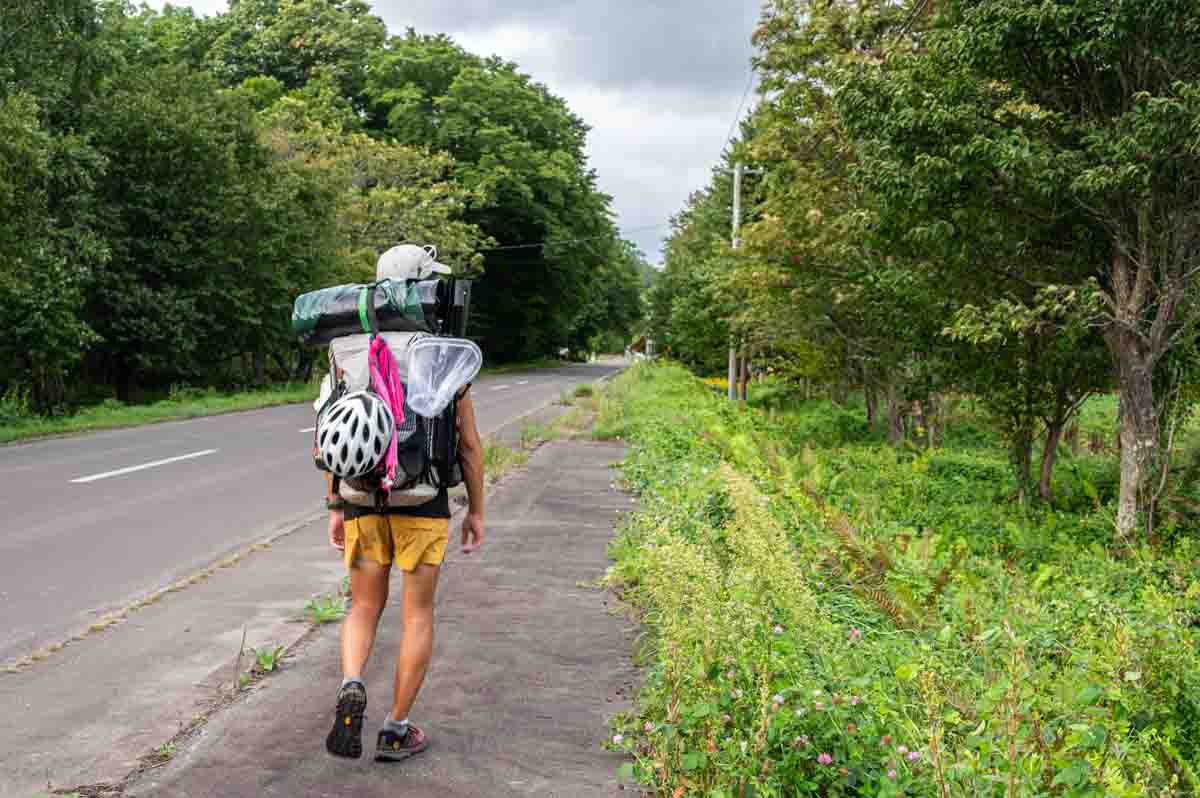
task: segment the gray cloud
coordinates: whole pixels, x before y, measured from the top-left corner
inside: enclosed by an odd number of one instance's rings
[[[605,87],[685,89],[707,97],[716,92],[738,92],[742,88],[749,35],[758,18],[759,6],[752,0],[675,0],[651,2],[634,0],[551,2],[532,0],[472,0],[450,4],[437,0],[383,0],[374,4],[377,11],[395,32],[412,25],[421,32],[451,30],[466,34],[484,34],[506,26],[535,31],[553,53],[554,71],[563,76],[576,76],[593,85]]]
[[[759,15],[758,0],[611,0],[607,2],[514,0],[374,0],[374,10],[395,34],[411,27],[422,33],[447,32],[472,52],[504,56],[561,97],[592,127],[587,155],[603,190],[612,196],[620,228],[656,262],[669,217],[681,209],[689,193],[705,185],[721,151],[749,75],[750,37]],[[198,13],[224,10],[224,0],[192,0]]]

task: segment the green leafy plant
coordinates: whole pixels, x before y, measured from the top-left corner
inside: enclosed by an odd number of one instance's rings
[[[344,597],[330,594],[311,599],[305,604],[305,609],[313,623],[320,625],[339,621],[344,617],[346,610],[346,601]]]
[[[1200,646],[1194,622],[1200,587],[1193,566],[1199,548],[1188,539],[1129,557],[1110,555],[1111,515],[1088,494],[1115,480],[1113,458],[1080,453],[1060,491],[1087,498],[1070,509],[1033,511],[1011,501],[1007,452],[996,437],[942,450],[898,451],[850,426],[816,440],[797,432],[843,409],[810,400],[767,412],[728,403],[676,365],[640,365],[616,380],[599,422],[621,428],[631,445],[622,474],[640,501],[610,549],[615,562],[608,576],[647,625],[642,652],[647,674],[634,710],[614,719],[610,748],[630,755],[620,777],[656,794],[878,796],[1164,796],[1190,793],[1200,750]]]
[[[273,647],[269,646],[257,648],[253,650],[254,659],[253,670],[260,674],[271,673],[277,669],[283,656],[285,647],[281,645]]]

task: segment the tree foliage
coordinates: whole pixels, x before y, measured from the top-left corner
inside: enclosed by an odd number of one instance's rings
[[[856,386],[865,392],[870,415],[900,444],[908,427],[932,428],[927,441],[936,445],[942,404],[954,392],[970,392],[984,405],[1009,443],[1019,494],[1053,500],[1052,474],[1059,442],[1086,397],[1115,387],[1121,392],[1121,494],[1115,525],[1127,535],[1152,506],[1172,451],[1162,424],[1195,379],[1196,279],[1200,272],[1200,70],[1194,45],[1200,22],[1193,4],[1175,0],[1135,3],[999,0],[894,3],[888,0],[769,0],[754,38],[763,99],[729,157],[759,169],[747,192],[746,247],[720,269],[711,269],[718,227],[697,250],[691,223],[675,229],[665,279],[653,296],[652,317],[664,341],[679,341],[691,320],[711,320],[715,273],[725,277],[721,296],[735,306],[718,314],[730,326],[705,340],[713,324],[697,324],[684,360],[705,370],[719,371],[729,338],[743,343],[758,362],[796,376],[812,372],[814,352],[835,397]],[[719,172],[708,190],[714,218],[728,212],[727,178]],[[1040,480],[1032,472],[1037,441],[1043,450]]]
[[[299,293],[339,282],[370,280],[377,255],[400,241],[433,244],[458,273],[479,278],[471,334],[481,340],[491,360],[544,356],[565,348],[585,352],[607,337],[627,338],[641,316],[642,258],[619,237],[584,153],[587,128],[564,102],[506,61],[469,54],[445,36],[390,35],[363,0],[233,0],[228,12],[205,18],[171,5],[159,12],[121,0],[15,0],[0,7],[0,312],[7,335],[0,343],[0,388],[29,393],[38,409],[51,410],[114,390],[124,400],[178,383],[238,384],[305,373],[313,359],[292,342],[288,328],[289,306]]]

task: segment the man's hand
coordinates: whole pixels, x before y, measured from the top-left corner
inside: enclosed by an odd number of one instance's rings
[[[340,510],[331,510],[329,514],[329,539],[332,546],[340,551],[344,551],[345,543],[344,512]]]
[[[476,551],[483,545],[485,537],[484,521],[482,514],[468,513],[462,524],[462,552],[468,555]]]

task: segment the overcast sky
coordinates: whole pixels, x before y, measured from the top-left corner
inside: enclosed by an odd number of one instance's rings
[[[611,195],[624,236],[636,242],[653,262],[660,262],[660,247],[669,217],[680,210],[689,193],[707,184],[741,100],[750,74],[750,36],[758,18],[759,0],[443,0],[373,0],[373,8],[395,34],[411,26],[421,33],[448,33],[470,51],[483,55],[497,54],[516,63],[524,71],[562,97],[590,125],[589,158],[603,191]],[[198,13],[210,14],[226,10],[226,0],[183,0],[173,5],[191,5]],[[150,5],[161,8],[164,0],[151,0]]]

